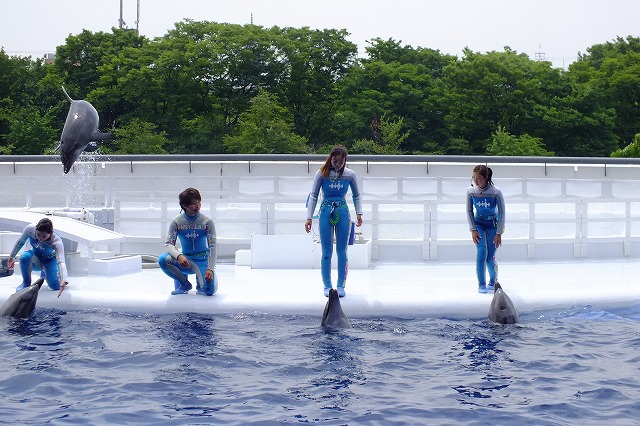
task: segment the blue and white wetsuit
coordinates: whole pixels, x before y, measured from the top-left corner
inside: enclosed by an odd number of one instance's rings
[[[31,224],[26,226],[20,237],[16,242],[10,254],[10,258],[15,258],[17,254],[28,240],[32,249],[24,251],[20,257],[20,266],[23,280],[23,284],[27,286],[31,285],[31,274],[32,270],[44,272],[46,281],[49,286],[52,290],[59,290],[62,282],[68,282],[67,268],[65,262],[65,254],[62,240],[54,231],[48,241],[39,241],[36,237],[36,224]]]
[[[196,274],[197,288],[208,295],[213,295],[217,289],[217,277],[214,270],[216,261],[216,235],[214,222],[202,213],[198,213],[193,217],[189,217],[183,212],[173,219],[169,226],[166,242],[167,252],[160,256],[158,262],[161,268],[166,274],[174,279],[176,289],[187,282],[187,275]],[[178,263],[177,259],[180,254],[184,255],[190,262],[192,268],[184,268]],[[204,278],[207,268],[214,272],[213,285],[209,282],[205,282]],[[176,247],[176,243],[179,238],[182,252]]]
[[[321,265],[322,280],[325,288],[331,288],[331,260],[333,252],[333,238],[335,233],[337,258],[338,262],[338,287],[345,287],[348,270],[347,248],[350,230],[351,219],[345,197],[350,187],[356,214],[362,214],[362,202],[357,183],[357,178],[355,172],[349,168],[345,168],[341,177],[338,176],[338,172],[332,168],[328,177],[324,177],[320,171],[316,172],[312,186],[307,209],[307,219],[312,219],[318,200],[320,189],[323,193],[323,200],[320,207],[319,228],[322,252]]]
[[[466,198],[467,198],[466,205],[468,222],[470,231],[476,230],[479,234],[481,238],[477,245],[477,250],[476,269],[478,280],[480,286],[486,285],[485,268],[488,272],[490,281],[489,285],[493,285],[497,282],[498,276],[498,266],[495,260],[495,254],[497,249],[493,242],[496,234],[503,234],[505,226],[505,205],[502,193],[495,185],[489,185],[483,189],[474,185],[467,189]]]

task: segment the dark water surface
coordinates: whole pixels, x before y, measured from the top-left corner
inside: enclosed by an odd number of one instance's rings
[[[295,423],[328,424],[606,424],[640,424],[640,305],[614,312],[597,311],[588,307],[523,316],[521,326],[499,326],[480,320],[370,318],[353,320],[354,329],[343,331],[326,331],[319,326],[320,318],[311,316],[237,315],[135,315],[103,311],[63,311],[40,309],[28,321],[0,317],[0,393],[3,424],[272,424]]]

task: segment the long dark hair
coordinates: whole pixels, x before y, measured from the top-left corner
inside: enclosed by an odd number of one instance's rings
[[[488,167],[485,165],[478,165],[474,167],[473,171],[474,173],[478,173],[486,179],[488,185],[493,185],[492,178],[492,173],[493,175],[492,169]]]
[[[342,175],[346,166],[347,156],[347,151],[345,147],[341,145],[336,145],[331,151],[327,158],[325,162],[321,167],[320,170],[324,177],[328,177],[331,169],[331,159],[338,155],[342,155],[344,158],[344,163],[341,169],[337,171],[340,178]]]

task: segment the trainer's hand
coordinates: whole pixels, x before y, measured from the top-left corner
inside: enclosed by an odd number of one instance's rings
[[[185,268],[189,268],[190,267],[190,263],[186,257],[182,254],[180,254],[176,259],[181,266]],[[180,259],[182,256],[182,260]]]
[[[66,282],[63,282],[60,288],[59,292],[57,296],[59,298],[68,284],[68,282],[64,281]]]
[[[305,229],[308,234],[311,230],[312,224],[312,219],[307,219],[305,223]]]
[[[360,227],[361,226],[363,221],[362,220],[362,216],[363,215],[359,214],[358,213],[357,218],[356,226]]]
[[[214,274],[212,270],[211,269],[207,269],[205,272],[205,280],[208,282],[212,281]]]
[[[474,231],[471,231],[473,243],[478,244],[481,238],[480,234],[475,230],[473,230]]]
[[[15,265],[15,261],[14,258],[9,258],[7,263],[7,267],[10,269],[13,269]]]

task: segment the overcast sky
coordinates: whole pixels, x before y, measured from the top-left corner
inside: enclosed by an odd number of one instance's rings
[[[477,52],[500,51],[507,46],[534,59],[539,51],[557,67],[566,66],[591,45],[613,40],[618,36],[640,36],[640,0],[634,0],[335,0],[234,0],[230,1],[208,0],[140,0],[139,32],[151,39],[164,35],[184,18],[240,24],[252,23],[265,27],[278,26],[345,29],[350,33],[349,40],[357,44],[361,56],[369,39],[376,37],[401,41],[403,45],[436,49],[441,52],[460,56],[465,46]],[[118,27],[121,0],[0,0],[0,46],[10,55],[41,57],[47,52],[55,52],[56,46],[63,44],[69,34],[78,34],[84,29],[94,32],[110,32],[112,27]],[[123,0],[123,18],[128,28],[136,28],[136,0]]]

